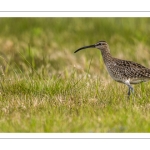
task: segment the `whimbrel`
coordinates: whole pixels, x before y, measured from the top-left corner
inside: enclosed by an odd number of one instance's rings
[[[135,91],[134,90],[132,86],[131,85],[131,84],[135,84],[148,81],[149,79],[150,81],[150,69],[147,68],[139,64],[132,61],[123,60],[112,57],[110,53],[109,45],[104,41],[99,41],[98,43],[91,45],[82,47],[78,49],[73,53],[75,53],[81,50],[88,48],[95,48],[100,49],[105,65],[107,70],[110,75],[115,81],[123,83],[127,85],[128,87],[128,96],[130,96],[130,93]]]

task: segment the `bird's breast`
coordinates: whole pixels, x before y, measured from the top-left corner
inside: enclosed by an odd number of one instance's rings
[[[119,82],[122,82],[123,78],[122,79],[123,75],[122,77],[123,73],[123,72],[121,69],[120,71],[115,62],[111,62],[111,63],[104,64],[106,65],[106,68],[110,76],[115,80]]]

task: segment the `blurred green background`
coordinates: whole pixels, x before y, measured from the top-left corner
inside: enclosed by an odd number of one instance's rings
[[[81,53],[76,55],[72,53],[78,48],[82,46],[93,44],[101,40],[105,40],[110,46],[111,52],[113,56],[131,60],[135,61],[139,61],[138,58],[141,57],[140,62],[150,66],[149,59],[149,53],[147,57],[147,49],[150,45],[149,38],[150,40],[150,27],[149,29],[150,22],[150,18],[0,18],[0,55],[10,63],[14,67],[6,68],[10,71],[18,68],[26,72],[26,68],[22,65],[27,63],[24,59],[28,61],[33,65],[34,69],[38,69],[44,65],[44,67],[51,64],[52,71],[65,70],[63,69],[69,65],[73,65],[77,60],[82,65],[86,58],[88,61],[91,57],[95,59],[93,63],[95,71],[97,71],[97,64],[99,65],[95,57],[100,53],[95,50],[88,50],[88,52]],[[3,66],[4,62],[1,58],[0,62]],[[140,55],[144,53],[143,57]],[[83,55],[85,56],[83,59]]]

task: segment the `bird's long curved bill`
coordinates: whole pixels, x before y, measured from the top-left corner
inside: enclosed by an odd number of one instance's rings
[[[85,46],[78,49],[73,53],[75,53],[81,50],[89,48],[95,48],[95,45],[91,45],[89,46]]]

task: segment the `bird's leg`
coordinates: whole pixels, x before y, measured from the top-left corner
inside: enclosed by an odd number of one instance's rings
[[[130,86],[128,92],[128,98],[130,95]]]
[[[128,91],[128,98],[129,98],[130,94],[132,92],[133,94],[134,90],[133,87],[130,84],[129,80],[126,80],[125,83],[128,86],[129,89]],[[130,92],[130,91],[132,91]]]
[[[133,94],[134,92],[134,90],[132,86],[130,85],[128,85],[129,89],[128,92],[128,96],[130,96],[130,90]]]

